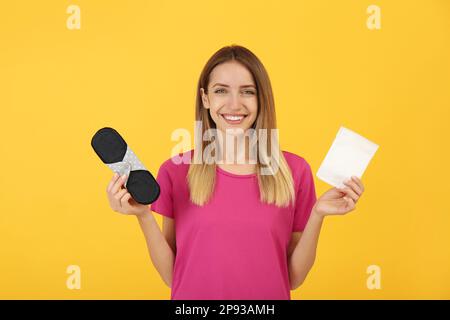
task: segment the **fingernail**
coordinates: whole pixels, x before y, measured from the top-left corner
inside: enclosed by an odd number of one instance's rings
[[[117,178],[118,176],[117,171],[114,175],[114,178]]]
[[[123,174],[121,178],[124,180],[126,179],[126,174],[124,174],[124,176]]]

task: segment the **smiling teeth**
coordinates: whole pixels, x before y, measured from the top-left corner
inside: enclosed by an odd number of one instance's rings
[[[224,115],[225,119],[233,121],[235,121],[243,119],[244,116],[233,116],[225,115],[225,117]]]

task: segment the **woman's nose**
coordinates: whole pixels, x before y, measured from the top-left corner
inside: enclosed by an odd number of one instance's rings
[[[234,110],[238,110],[241,109],[241,105],[240,97],[239,93],[235,93],[230,96],[229,105],[230,109]]]

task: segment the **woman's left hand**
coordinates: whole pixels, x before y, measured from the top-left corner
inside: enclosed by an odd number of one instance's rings
[[[361,196],[364,191],[364,187],[362,182],[357,176],[351,176],[353,177],[343,184],[347,187],[341,188],[334,188],[330,189],[323,194],[316,202],[313,209],[321,216],[332,215],[342,215],[347,213],[355,209],[355,205]]]

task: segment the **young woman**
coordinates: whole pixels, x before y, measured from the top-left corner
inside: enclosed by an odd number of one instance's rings
[[[168,159],[161,165],[157,177],[161,190],[159,198],[151,206],[141,205],[135,202],[123,186],[126,177],[114,176],[107,187],[108,199],[113,210],[126,214],[136,215],[145,237],[152,262],[164,281],[171,289],[171,299],[290,299],[290,292],[302,284],[314,263],[319,235],[324,217],[328,215],[341,215],[352,211],[365,189],[360,179],[353,177],[345,183],[345,188],[331,188],[317,200],[311,167],[303,157],[286,151],[275,152],[277,167],[271,174],[262,174],[262,170],[267,164],[258,156],[255,162],[249,161],[250,152],[245,151],[245,163],[222,161],[192,161],[188,163],[180,163],[178,156]],[[260,61],[249,49],[234,45],[222,48],[213,55],[205,65],[198,82],[196,106],[196,120],[202,124],[202,133],[206,134],[210,128],[222,132],[224,139],[212,139],[201,143],[200,150],[191,150],[182,154],[183,158],[206,160],[213,158],[204,155],[235,155],[243,150],[227,149],[226,139],[235,138],[234,132],[241,132],[276,129],[274,102],[269,76]],[[163,215],[162,233],[151,211]],[[214,152],[207,152],[213,143],[216,148]]]

